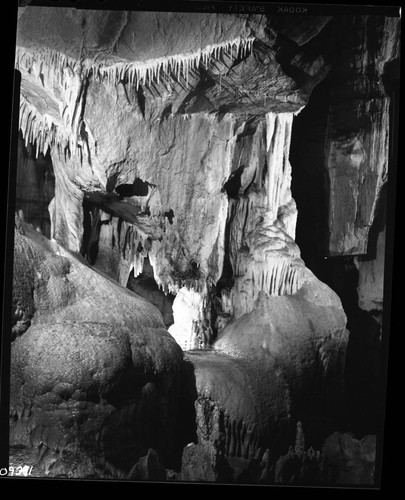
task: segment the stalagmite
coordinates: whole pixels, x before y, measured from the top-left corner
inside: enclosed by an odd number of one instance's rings
[[[170,333],[183,350],[190,350],[208,347],[210,340],[209,332],[206,328],[206,323],[208,292],[206,286],[202,285],[196,290],[197,286],[190,288],[184,287],[179,290],[174,301],[173,306],[174,323],[169,329]]]

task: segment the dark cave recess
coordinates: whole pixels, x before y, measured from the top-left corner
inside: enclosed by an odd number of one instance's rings
[[[175,296],[169,292],[165,294],[158,286],[154,278],[153,272],[153,268],[150,263],[147,257],[144,260],[142,273],[135,277],[132,270],[128,279],[127,288],[128,288],[150,302],[158,308],[162,315],[165,326],[168,328],[174,323],[172,306]]]
[[[382,353],[383,309],[367,311],[359,308],[359,277],[358,262],[370,262],[376,258],[377,246],[377,239],[385,228],[387,220],[387,184],[383,184],[377,204],[376,214],[369,232],[367,255],[330,256],[328,250],[328,203],[331,196],[325,170],[325,155],[326,127],[333,84],[332,78],[327,78],[314,89],[307,105],[294,121],[291,140],[290,157],[292,168],[292,191],[298,210],[296,241],[300,249],[303,260],[319,279],[332,288],[342,300],[343,308],[347,316],[347,327],[350,333],[346,358],[345,379],[345,396],[346,400],[342,426],[359,437],[380,432],[384,416],[384,363]]]
[[[26,146],[20,132],[18,137],[17,150],[17,155],[15,211],[20,213],[26,222],[30,223],[34,228],[49,238],[51,231],[51,223],[48,207],[55,194],[55,178],[51,159],[49,153],[45,157],[42,153],[36,154],[35,145],[27,144]]]

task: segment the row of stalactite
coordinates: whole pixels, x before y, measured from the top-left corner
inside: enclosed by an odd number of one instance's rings
[[[258,292],[264,291],[271,295],[291,295],[296,293],[300,286],[300,278],[302,267],[294,265],[294,261],[286,258],[275,258],[267,261],[261,265],[258,263],[251,271],[251,277],[253,296],[257,296]]]
[[[47,114],[41,114],[22,94],[20,105],[20,128],[27,143],[35,144],[37,153],[47,154],[48,149],[56,146],[58,153],[71,156],[78,154],[82,162],[84,151],[77,139],[80,125],[77,121],[79,116],[80,97],[84,80],[90,76],[106,79],[110,84],[116,85],[125,78],[138,89],[140,84],[146,85],[154,82],[159,84],[162,77],[169,79],[174,75],[179,81],[181,76],[188,83],[189,71],[198,69],[201,61],[207,67],[212,59],[216,60],[226,53],[230,58],[245,57],[252,49],[254,38],[238,38],[231,41],[212,45],[190,54],[181,54],[143,62],[121,63],[109,66],[96,65],[80,61],[80,63],[60,52],[52,49],[45,49],[34,51],[17,47],[15,62],[16,69],[27,71],[36,79],[40,88],[49,86],[52,92],[55,84],[63,88],[64,99],[60,106],[60,121]]]
[[[245,57],[252,49],[254,38],[240,38],[219,44],[210,45],[191,54],[179,54],[158,59],[149,60],[144,62],[122,63],[104,67],[100,65],[90,64],[86,69],[87,74],[92,72],[94,76],[105,79],[111,84],[115,84],[125,79],[131,84],[135,85],[137,90],[140,84],[145,85],[149,85],[153,82],[159,84],[162,79],[174,75],[179,82],[182,77],[188,85],[188,79],[190,71],[198,69],[200,63],[207,67],[212,59],[218,60],[224,52],[231,58]]]
[[[19,117],[20,123],[20,129],[25,142],[26,148],[30,144],[35,146],[36,157],[41,153],[45,156],[48,149],[57,145],[58,144],[65,142],[62,137],[58,137],[57,128],[55,124],[48,117],[38,114],[34,106],[30,105],[28,101],[22,98],[20,105]]]
[[[288,258],[275,258],[262,263],[256,263],[247,270],[245,274],[235,280],[235,286],[229,291],[224,290],[221,297],[221,306],[222,312],[236,319],[241,316],[252,311],[260,293],[263,292],[273,296],[290,295],[296,294],[301,285],[304,267],[301,263]]]

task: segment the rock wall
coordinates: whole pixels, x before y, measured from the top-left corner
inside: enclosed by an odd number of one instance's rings
[[[332,19],[317,43],[327,45],[327,40],[335,39],[335,51],[329,50],[330,73],[314,90],[308,104],[294,122],[290,159],[293,170],[292,192],[297,204],[298,216],[296,241],[301,250],[303,259],[320,280],[328,284],[341,298],[348,320],[347,326],[350,332],[346,361],[346,403],[353,430],[360,434],[374,432],[382,425],[384,402],[384,390],[381,385],[384,362],[381,355],[382,345],[388,342],[388,316],[384,322],[384,302],[389,293],[385,272],[392,256],[385,254],[387,218],[387,211],[393,201],[386,196],[393,184],[395,168],[394,125],[399,84],[398,75],[399,26],[396,18],[372,16],[342,17]],[[346,37],[338,36],[344,29]],[[316,39],[311,42],[317,47]]]
[[[380,18],[376,16],[364,16],[351,19],[342,18],[334,23],[334,30],[345,30],[347,36],[340,40],[331,75],[334,80],[329,109],[325,159],[330,192],[329,203],[329,255],[361,255],[367,253],[368,235],[376,214],[376,209],[383,185],[387,181],[390,152],[390,99],[385,90],[383,77],[386,65],[398,57],[399,26],[395,18]]]

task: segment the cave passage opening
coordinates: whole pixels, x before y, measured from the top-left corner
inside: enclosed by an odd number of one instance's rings
[[[174,323],[173,310],[173,304],[175,297],[175,295],[169,292],[165,293],[159,287],[154,278],[154,273],[153,268],[148,257],[145,257],[143,264],[142,272],[135,277],[133,269],[128,277],[127,288],[153,304],[161,312],[165,326],[168,328]]]
[[[306,266],[323,282],[336,292],[340,298],[347,317],[347,328],[349,332],[349,342],[347,347],[344,378],[345,394],[345,405],[339,418],[338,426],[345,432],[350,431],[359,438],[380,432],[384,412],[382,371],[381,373],[381,330],[383,310],[365,310],[360,307],[359,296],[360,276],[358,263],[375,260],[377,239],[385,226],[386,214],[386,188],[381,189],[373,224],[370,228],[367,255],[330,255],[328,218],[330,190],[325,164],[325,146],[327,139],[327,125],[331,94],[333,87],[333,80],[328,76],[314,89],[307,105],[295,119],[293,123],[290,152],[290,161],[292,168],[292,194],[297,205],[298,213],[296,231],[296,241]]]
[[[25,144],[21,131],[18,138],[17,166],[16,185],[15,210],[28,223],[35,229],[48,238],[51,238],[51,222],[49,210],[49,205],[55,194],[55,176],[51,157],[49,151],[45,156],[41,153],[36,154],[34,145],[30,143]]]
[[[118,194],[120,198],[126,198],[136,196],[148,196],[150,187],[154,187],[154,185],[147,182],[139,178],[135,178],[134,182],[131,184],[123,184],[116,186],[115,190],[117,194]]]

